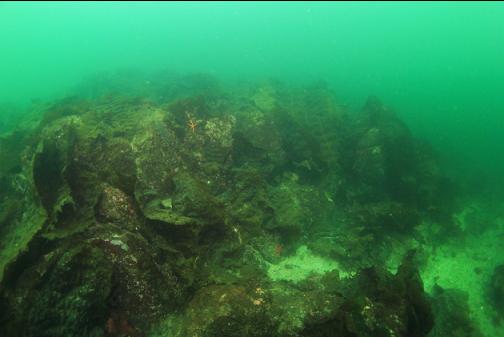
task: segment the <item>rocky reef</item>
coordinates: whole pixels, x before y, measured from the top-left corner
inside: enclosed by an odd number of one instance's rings
[[[326,85],[319,83],[303,88],[290,87],[274,81],[225,88],[207,76],[152,79],[149,88],[135,88],[136,93],[106,94],[99,85],[82,89],[81,95],[50,103],[37,124],[1,136],[0,145],[0,337],[70,336],[289,337],[355,336],[423,337],[432,330],[436,314],[443,309],[442,296],[435,303],[424,291],[418,268],[425,253],[407,249],[395,272],[386,267],[393,247],[419,237],[417,227],[427,220],[450,219],[455,207],[451,182],[443,175],[434,151],[425,143],[416,139],[394,112],[372,96],[360,112],[349,111],[338,103]],[[454,230],[449,220],[442,231]]]

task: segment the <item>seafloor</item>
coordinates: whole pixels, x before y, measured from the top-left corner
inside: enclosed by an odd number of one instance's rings
[[[49,103],[37,103],[12,131],[5,131],[0,139],[0,337],[146,336],[185,337],[453,337],[504,336],[504,256],[503,252],[504,203],[489,190],[478,189],[452,178],[444,171],[436,151],[424,141],[414,138],[406,125],[376,97],[370,97],[360,111],[348,111],[322,82],[300,88],[271,80],[226,86],[205,75],[177,76],[160,75],[149,79],[131,77],[96,79],[79,87],[77,95]]]

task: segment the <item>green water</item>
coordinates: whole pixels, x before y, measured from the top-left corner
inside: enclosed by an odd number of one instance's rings
[[[271,76],[294,81],[325,80],[330,83],[342,101],[358,108],[371,92],[397,109],[413,129],[453,154],[462,166],[466,164],[498,173],[504,170],[503,153],[503,100],[499,98],[504,87],[504,32],[504,7],[499,3],[332,3],[220,3],[124,4],[112,3],[64,4],[56,3],[15,5],[3,2],[0,6],[0,40],[2,44],[2,61],[0,65],[0,102],[24,103],[66,93],[85,76],[124,67],[139,69],[167,68],[182,71],[204,71],[222,78],[250,79]]]
[[[443,202],[451,212],[448,217],[462,233],[437,231],[436,226],[443,228],[442,219],[434,226],[427,225],[422,212],[415,230],[428,238],[423,242],[415,235],[403,237],[405,244],[391,243],[386,265],[393,271],[407,248],[425,245],[426,255],[421,274],[426,290],[432,296],[434,285],[461,290],[468,294],[468,311],[485,336],[504,336],[502,307],[495,309],[487,289],[495,266],[503,263],[504,192],[504,4],[497,2],[341,2],[177,2],[171,3],[99,2],[48,2],[26,3],[0,2],[0,133],[5,140],[14,130],[32,130],[36,136],[24,138],[0,149],[20,154],[25,145],[36,147],[39,138],[50,132],[36,126],[51,105],[66,97],[84,97],[94,110],[102,111],[113,108],[102,101],[107,94],[140,96],[153,101],[153,116],[181,97],[162,98],[163,74],[203,74],[219,83],[223,101],[231,101],[224,112],[233,115],[239,97],[254,100],[259,107],[268,106],[269,89],[289,115],[289,97],[311,90],[312,83],[325,83],[339,109],[351,116],[359,113],[370,95],[377,97],[405,123],[415,138],[431,143],[442,174],[453,183],[455,192]],[[306,249],[306,242],[301,239],[290,247],[277,249],[285,261],[274,260],[266,273],[272,281],[306,279],[314,269],[322,274],[337,269],[347,278],[356,274],[358,267],[345,269],[327,256],[322,257]],[[272,202],[283,197],[280,186],[299,196],[300,204],[306,190],[296,187],[299,181],[333,202],[335,178],[310,177],[306,182],[297,170],[304,165],[312,171],[313,162],[287,156],[287,164],[266,174]],[[8,251],[12,245],[28,246],[38,229],[34,210],[30,215],[0,216],[2,251]],[[14,155],[3,155],[0,176],[18,186],[33,175],[39,180],[29,167],[31,160],[9,165]],[[210,117],[193,115],[186,111],[178,130],[187,128],[185,118],[197,125],[192,130],[196,137]],[[91,125],[84,131],[98,139],[99,117],[82,117],[75,125]],[[114,318],[105,331],[110,335],[136,335]],[[286,143],[292,124],[276,124],[276,131]],[[27,239],[8,228],[16,221],[26,224]],[[241,234],[236,224],[229,224],[241,241],[248,242],[255,232]],[[5,189],[0,191],[2,208],[15,196]],[[80,207],[76,197],[61,194],[56,207],[65,207],[64,196]],[[309,106],[305,111],[306,133],[310,132],[311,111]],[[126,129],[132,125],[128,115],[116,124]],[[284,168],[286,172],[281,183],[271,177]],[[124,136],[134,148],[142,137]],[[2,268],[20,252],[6,253]],[[139,192],[126,190],[126,194],[140,203]],[[336,167],[345,167],[344,158],[335,155]],[[196,153],[197,139],[186,148],[188,153]],[[288,222],[297,217],[279,208]],[[172,197],[161,201],[168,208],[172,208]],[[147,125],[149,118],[136,118],[139,125]],[[165,323],[167,331],[175,324],[170,318]],[[450,235],[461,239],[457,242],[446,242]],[[293,132],[290,141],[297,144],[300,140]],[[293,276],[291,266],[303,266]],[[64,234],[46,234],[51,240]],[[268,235],[284,237],[273,229]],[[331,123],[322,131],[330,135]],[[64,218],[65,211],[59,210],[55,215]],[[211,149],[212,155],[218,157],[220,150]],[[457,207],[447,206],[457,198]],[[334,127],[336,139],[341,129]],[[37,153],[30,152],[36,162]],[[93,116],[84,111],[81,116]]]

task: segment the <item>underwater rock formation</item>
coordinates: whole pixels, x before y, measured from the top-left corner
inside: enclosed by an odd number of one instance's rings
[[[500,319],[504,318],[504,265],[501,264],[495,267],[491,277],[490,283],[488,287],[488,294],[491,299],[491,302],[495,308]]]
[[[455,289],[444,289],[438,286],[436,286],[434,290],[432,304],[433,302],[433,311],[435,315],[435,322],[434,329],[430,332],[428,336],[433,337],[441,336],[452,337],[480,337],[484,335],[479,331],[479,327],[475,325],[471,318],[469,307],[467,303],[468,299],[467,294],[462,291]]]
[[[50,106],[37,127],[1,138],[0,197],[0,336],[155,336],[163,327],[174,336],[307,336],[370,336],[425,337],[432,327],[433,316],[411,256],[407,257],[395,275],[386,270],[384,245],[412,235],[422,216],[428,216],[442,200],[436,192],[443,178],[433,155],[418,144],[405,125],[376,99],[369,99],[361,115],[354,116],[337,104],[328,88],[321,83],[300,91],[273,82],[225,92],[207,77],[186,79],[191,85],[185,91],[183,83],[156,83],[156,91],[168,90],[162,100],[112,95],[65,99]],[[336,269],[324,274],[311,274],[301,281],[271,279],[268,270],[289,256],[294,256],[301,244],[341,267],[342,278]],[[157,96],[152,91],[144,97]]]

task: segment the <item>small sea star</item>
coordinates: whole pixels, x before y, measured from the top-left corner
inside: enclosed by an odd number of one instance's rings
[[[195,122],[191,119],[189,119],[188,123],[188,127],[191,129],[194,134],[197,126],[197,123]]]

